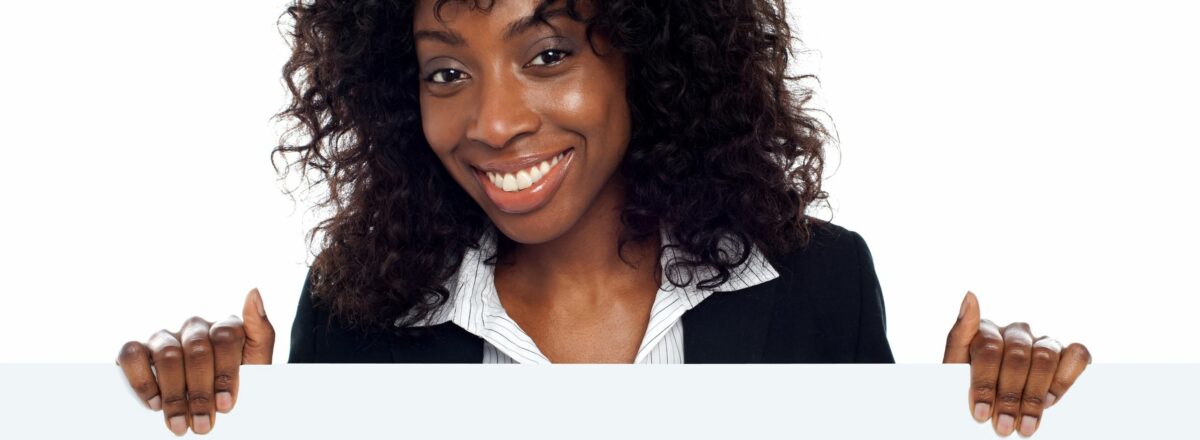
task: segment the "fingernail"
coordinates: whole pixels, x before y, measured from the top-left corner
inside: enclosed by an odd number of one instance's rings
[[[209,415],[201,415],[199,416],[193,416],[193,431],[198,434],[205,434],[209,432],[211,428],[210,419]]]
[[[985,421],[989,418],[991,411],[990,404],[981,402],[975,405],[974,413],[974,417],[976,421],[981,422]]]
[[[254,299],[256,307],[260,317],[266,317],[265,307],[262,300],[261,295],[257,288],[253,289],[255,295],[255,299]]]
[[[967,309],[968,300],[968,296],[964,296],[963,300],[960,307],[960,311],[958,315],[959,320],[960,319],[964,316]]]
[[[216,403],[218,411],[226,412],[230,411],[232,404],[232,400],[231,393],[227,392],[220,392],[216,394]]]
[[[148,407],[154,411],[158,411],[161,410],[161,400],[160,396],[155,396],[147,401]]]
[[[176,416],[170,418],[169,423],[169,429],[177,436],[182,436],[186,434],[187,428],[187,423],[184,416]]]
[[[1027,437],[1033,435],[1037,425],[1037,417],[1023,416],[1020,429],[1020,434]]]
[[[1045,398],[1044,401],[1045,402],[1044,407],[1049,407],[1054,404],[1056,400],[1056,396],[1052,393],[1048,393]]]
[[[1014,428],[1014,417],[1010,415],[1005,414],[1001,414],[998,419],[996,429],[998,434],[1002,436],[1006,436],[1011,434]]]

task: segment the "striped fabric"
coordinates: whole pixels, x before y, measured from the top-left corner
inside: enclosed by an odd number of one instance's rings
[[[495,251],[497,230],[492,226],[481,238],[479,249],[468,249],[458,272],[446,283],[451,296],[446,304],[420,325],[434,325],[451,321],[471,333],[484,339],[483,363],[497,364],[510,363],[533,364],[546,364],[551,363],[526,333],[509,316],[500,303],[494,283],[494,267],[482,261]],[[743,265],[734,269],[727,283],[710,289],[701,289],[695,284],[716,274],[712,267],[695,273],[686,287],[678,288],[665,280],[655,296],[647,329],[634,362],[641,364],[684,363],[683,330],[681,316],[716,291],[737,291],[775,279],[780,276],[756,247],[752,247],[750,256]],[[674,247],[667,247],[660,261],[663,268],[669,268],[670,263],[684,252]],[[661,236],[663,244],[673,244],[669,233],[664,229]],[[726,240],[721,243],[725,251],[737,250]],[[683,281],[690,279],[685,275],[674,278]]]

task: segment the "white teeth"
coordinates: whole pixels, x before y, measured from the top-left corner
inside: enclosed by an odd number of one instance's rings
[[[532,185],[533,181],[529,173],[524,170],[517,172],[516,177],[517,189],[522,190]]]
[[[520,170],[516,174],[510,173],[488,172],[486,173],[490,181],[497,187],[507,192],[513,192],[523,190],[531,186],[547,175],[552,167],[556,165],[565,155],[565,153],[561,153],[549,161],[544,161],[526,170]]]

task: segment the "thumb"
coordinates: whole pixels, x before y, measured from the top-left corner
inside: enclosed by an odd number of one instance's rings
[[[963,300],[958,318],[948,335],[943,363],[968,363],[970,359],[970,345],[978,330],[980,323],[980,311],[977,299],[972,292],[968,291]]]
[[[242,355],[242,364],[271,364],[272,355],[275,338],[275,332],[267,317],[260,293],[255,288],[250,291],[246,297],[243,310],[243,318],[245,338]]]

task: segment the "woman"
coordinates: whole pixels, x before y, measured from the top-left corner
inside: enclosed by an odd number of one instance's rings
[[[885,331],[884,306],[869,250],[860,235],[803,213],[826,197],[820,182],[827,131],[803,107],[810,93],[784,77],[791,37],[781,1],[608,1],[488,0],[354,1],[317,0],[292,6],[294,52],[283,70],[294,99],[282,115],[295,119],[303,141],[277,147],[301,172],[327,184],[334,215],[316,228],[324,242],[305,283],[293,326],[290,362],[658,363],[699,362],[894,362]],[[239,364],[270,363],[275,333],[256,290],[248,294],[243,317],[213,323],[193,317],[178,332],[160,331],[146,341],[125,344],[118,359],[137,394],[153,409],[163,411],[168,428],[177,434],[210,432],[216,412],[229,412],[236,402]],[[1083,346],[1034,337],[1025,323],[1000,327],[980,318],[977,300],[968,292],[948,337],[944,362],[971,362],[970,410],[1002,435],[1035,432],[1044,407],[1061,397],[1091,358]]]

